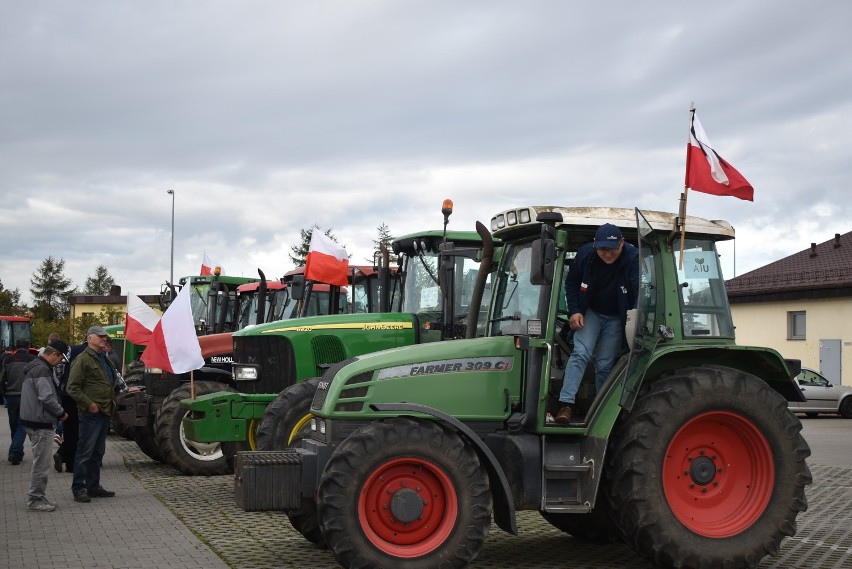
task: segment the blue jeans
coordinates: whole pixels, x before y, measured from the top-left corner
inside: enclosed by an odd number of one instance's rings
[[[21,395],[7,396],[8,415],[11,437],[11,444],[9,448],[8,455],[8,459],[22,460],[24,455],[24,443],[26,439],[26,430],[20,423],[19,417],[20,413]]]
[[[600,315],[588,308],[584,315],[584,326],[574,333],[574,347],[566,366],[563,383],[559,398],[560,402],[573,404],[576,400],[576,396],[588,363],[594,357],[594,363],[596,390],[599,391],[605,382],[612,368],[621,349],[623,331],[620,317]]]
[[[106,439],[110,424],[110,417],[100,412],[96,413],[85,412],[79,415],[79,431],[77,449],[74,462],[74,468],[72,486],[72,492],[75,496],[81,490],[92,490],[100,486],[100,473],[106,445]]]

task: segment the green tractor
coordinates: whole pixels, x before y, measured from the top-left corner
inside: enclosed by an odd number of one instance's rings
[[[463,336],[468,317],[468,309],[478,272],[482,238],[476,232],[432,230],[399,237],[392,244],[394,252],[400,256],[400,268],[384,296],[389,304],[364,303],[362,312],[303,318],[296,321],[271,322],[234,333],[234,376],[237,392],[217,392],[182,401],[181,406],[188,412],[182,423],[187,439],[201,443],[221,442],[229,455],[244,450],[285,448],[289,443],[296,414],[305,415],[311,396],[294,406],[290,393],[282,398],[281,391],[308,379],[305,388],[312,394],[319,377],[331,366],[354,356],[389,348]],[[451,296],[445,297],[439,284],[443,281],[450,283]],[[364,291],[363,299],[378,298],[375,292]],[[474,328],[479,315],[477,311],[473,318]]]
[[[786,361],[772,349],[737,345],[715,243],[735,237],[729,223],[657,212],[609,208],[526,207],[500,212],[490,226],[504,248],[494,281],[485,337],[400,348],[356,357],[329,369],[317,384],[307,420],[290,448],[272,453],[241,453],[236,460],[236,499],[286,511],[293,525],[309,540],[325,543],[344,567],[462,567],[477,557],[492,523],[516,535],[516,510],[536,510],[552,525],[579,538],[605,542],[620,538],[655,565],[681,569],[755,567],[764,556],[777,553],[783,537],[795,534],[797,514],[807,508],[805,488],[812,480],[805,459],[811,454],[798,420],[787,408],[787,400],[801,400]],[[604,223],[613,223],[639,250],[640,290],[625,333],[625,351],[598,392],[588,372],[580,392],[578,419],[569,424],[551,422],[572,342],[561,333],[568,319],[563,282],[577,249]],[[254,480],[278,480],[274,497],[251,485],[248,469],[260,469]],[[527,258],[529,273],[516,271],[517,260]]]

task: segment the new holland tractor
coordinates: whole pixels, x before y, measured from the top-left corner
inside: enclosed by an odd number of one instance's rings
[[[805,459],[811,454],[798,420],[787,408],[787,400],[801,400],[786,362],[774,349],[737,345],[715,243],[735,237],[729,223],[659,212],[595,207],[546,207],[511,208],[492,217],[492,233],[503,241],[501,261],[494,280],[485,337],[393,349],[352,358],[329,369],[318,383],[310,408],[312,416],[290,448],[272,453],[241,453],[236,460],[235,493],[284,511],[308,540],[324,542],[344,567],[463,567],[477,557],[492,524],[515,535],[517,510],[536,510],[553,526],[584,540],[621,539],[659,567],[720,569],[754,567],[766,556],[777,553],[783,537],[795,535],[797,514],[807,508],[805,489],[812,479]],[[576,250],[604,223],[613,223],[639,250],[640,290],[625,333],[625,351],[598,393],[589,372],[582,382],[575,421],[565,424],[547,421],[558,408],[557,397],[573,338],[562,335],[568,318],[563,284]],[[258,494],[249,481],[275,479],[275,494]]]
[[[272,305],[272,298],[283,285],[277,282],[267,283],[261,272],[260,279],[222,275],[218,267],[211,275],[181,277],[177,287],[191,286],[191,306],[194,324],[206,363],[199,375],[221,378],[230,376],[230,333],[238,327],[242,308],[262,289],[270,298],[267,302]],[[189,378],[164,374],[159,370],[147,370],[140,357],[145,347],[127,341],[124,335],[124,325],[112,325],[105,327],[122,362],[121,372],[127,385],[142,387],[141,391],[126,392],[118,395],[112,425],[115,431],[136,441],[141,450],[149,457],[159,461],[164,460],[155,440],[154,424],[157,410],[166,396]],[[165,311],[176,293],[173,285],[165,283],[160,294],[160,310]],[[222,351],[222,336],[227,336]]]
[[[235,454],[241,450],[285,448],[288,444],[295,413],[305,414],[304,403],[293,406],[290,394],[282,398],[281,391],[308,379],[304,388],[313,393],[317,379],[330,366],[354,356],[378,350],[457,337],[463,334],[474,283],[478,273],[481,236],[474,232],[430,230],[397,238],[392,244],[394,252],[400,256],[400,267],[388,298],[392,311],[377,312],[374,308],[363,312],[304,318],[297,321],[273,322],[234,333],[234,376],[238,392],[220,392],[181,401],[182,407],[188,411],[182,423],[188,439],[199,442],[222,442],[226,450]],[[444,296],[438,283],[443,280],[450,283],[450,297]]]

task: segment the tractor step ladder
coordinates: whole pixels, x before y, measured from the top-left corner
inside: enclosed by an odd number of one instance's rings
[[[549,512],[564,513],[583,513],[588,512],[589,508],[582,494],[582,490],[585,485],[584,481],[592,472],[591,464],[582,462],[582,448],[580,443],[556,437],[544,437],[543,442],[543,451],[544,457],[542,473],[543,481],[542,509]]]

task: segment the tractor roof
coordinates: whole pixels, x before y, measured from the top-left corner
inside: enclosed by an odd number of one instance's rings
[[[535,221],[539,214],[545,212],[560,213],[563,221],[556,223],[556,227],[573,227],[584,233],[589,232],[593,234],[595,229],[606,222],[615,225],[629,235],[636,235],[636,214],[634,208],[592,207],[529,206],[501,211],[491,217],[491,231],[497,237],[525,235],[537,232],[541,222]],[[734,238],[734,229],[728,222],[719,220],[710,220],[688,215],[686,219],[686,231],[690,236],[702,235],[717,240],[725,240]],[[655,231],[672,231],[676,229],[675,224],[678,214],[640,209],[640,212]]]

